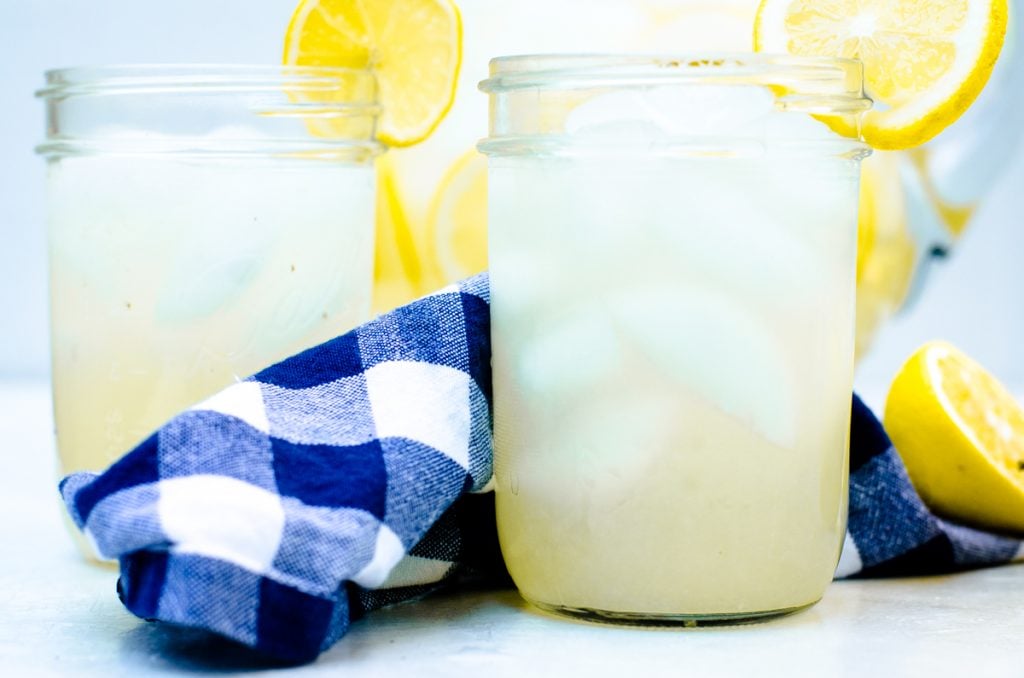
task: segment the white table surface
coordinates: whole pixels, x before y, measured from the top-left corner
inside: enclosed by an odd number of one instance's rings
[[[685,675],[700,676],[1024,676],[1024,566],[1008,566],[952,576],[897,580],[836,582],[822,602],[807,611],[775,621],[745,626],[684,630],[637,629],[578,623],[553,618],[525,606],[514,592],[482,592],[438,597],[377,612],[354,624],[350,634],[312,665],[276,671],[284,675],[391,676]],[[58,502],[48,387],[41,383],[0,384],[0,502],[3,554],[0,558],[0,676],[67,675],[104,676],[250,672],[264,671],[235,650],[198,634],[184,635],[135,619],[122,608],[115,595],[116,573],[81,562],[66,535]]]

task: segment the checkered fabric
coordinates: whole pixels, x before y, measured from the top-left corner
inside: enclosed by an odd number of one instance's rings
[[[914,489],[901,460],[879,421],[858,397],[854,395],[850,448],[850,484],[848,528],[842,555],[836,574],[837,578],[850,577],[910,576],[944,573],[976,567],[996,565],[1024,560],[1024,542],[951,523],[932,515]]]
[[[127,608],[140,617],[209,630],[286,662],[308,662],[343,636],[353,619],[380,606],[421,596],[442,583],[509,585],[497,546],[492,495],[485,493],[491,478],[491,395],[488,280],[484,274],[396,310],[330,342],[293,357],[227,389],[178,416],[102,474],[82,473],[66,477],[60,487],[70,514],[101,555],[120,560],[119,595]],[[893,448],[873,415],[855,398],[852,437],[849,533],[838,576],[931,573],[1006,562],[1021,557],[1020,542],[945,523],[931,516],[915,494]]]

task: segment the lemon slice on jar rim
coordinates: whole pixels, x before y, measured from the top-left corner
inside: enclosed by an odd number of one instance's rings
[[[458,7],[450,0],[301,0],[293,13],[285,36],[284,63],[291,65],[372,68],[377,76],[382,109],[377,135],[384,144],[399,147],[410,146],[427,138],[439,124],[453,104],[462,58],[462,24]]]
[[[987,82],[1003,45],[1007,23],[1007,0],[762,0],[757,12],[754,29],[754,51],[813,56],[856,58],[863,61],[865,88],[876,106],[863,117],[861,134],[865,142],[877,149],[896,150],[922,145],[951,124],[972,104]]]

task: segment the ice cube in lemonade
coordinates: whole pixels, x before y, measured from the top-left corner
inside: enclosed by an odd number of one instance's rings
[[[227,385],[295,352],[326,340],[358,324],[369,314],[374,186],[373,168],[272,159],[263,163],[155,158],[91,156],[65,159],[49,168],[53,369],[56,424],[63,472],[104,468],[174,414]]]

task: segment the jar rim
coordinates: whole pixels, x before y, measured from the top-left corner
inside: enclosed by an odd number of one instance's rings
[[[490,77],[478,84],[483,93],[496,94],[523,89],[572,89],[608,86],[634,87],[679,84],[750,84],[783,85],[795,92],[808,91],[833,97],[838,108],[867,110],[872,103],[863,90],[863,62],[853,59],[762,53],[711,53],[651,54],[578,53],[574,54],[530,54],[501,56],[490,60]]]
[[[256,156],[330,158],[342,157],[371,158],[384,149],[376,137],[376,122],[381,112],[377,74],[371,69],[325,66],[178,63],[83,66],[45,71],[45,86],[34,94],[46,104],[47,126],[46,140],[35,151],[48,158],[101,154],[137,155],[170,154],[193,157],[219,157]]]
[[[74,96],[132,93],[181,93],[199,91],[246,91],[277,90],[284,87],[301,91],[324,91],[344,86],[360,92],[372,91],[376,93],[376,76],[373,70],[348,67],[243,64],[189,63],[143,64],[115,64],[56,68],[44,71],[45,85],[34,93],[36,97],[44,99],[68,98]],[[349,100],[350,104],[377,105],[376,94],[372,96]]]
[[[648,54],[575,53],[501,56],[490,61],[490,77],[479,85],[491,98],[491,130],[478,147],[486,155],[578,155],[631,152],[676,157],[750,157],[770,152],[827,154],[860,159],[868,151],[859,135],[861,115],[873,105],[864,90],[862,63],[857,60],[758,53]],[[739,116],[720,116],[708,111],[709,119],[745,121],[745,127],[717,128],[673,124],[673,113],[645,110],[649,90],[660,96],[663,90],[678,89],[683,99],[671,99],[677,103],[689,100],[701,106],[698,90],[705,87],[719,92],[722,106],[754,106],[757,110],[739,110]],[[621,116],[595,122],[599,127],[617,120],[628,124],[617,134],[584,134],[570,124],[571,114],[592,99],[634,91],[640,98],[616,99],[617,105],[636,106],[639,117]],[[754,124],[747,117],[760,115],[760,108],[781,113],[812,116],[837,133],[818,138],[804,130],[784,133],[777,126]],[[756,98],[752,103],[722,93],[748,89],[765,91],[769,96]],[[547,106],[547,114],[536,114],[536,110]]]

